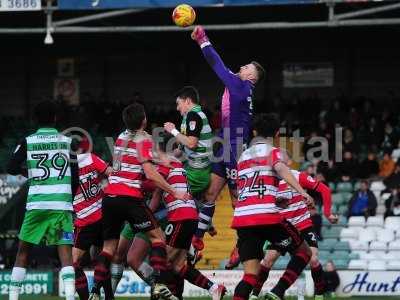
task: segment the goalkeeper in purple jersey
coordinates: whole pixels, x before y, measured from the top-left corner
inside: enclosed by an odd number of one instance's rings
[[[252,116],[252,100],[253,90],[255,86],[263,77],[265,72],[262,66],[258,63],[254,61],[241,67],[238,73],[231,72],[224,64],[222,60],[211,44],[204,30],[201,26],[196,26],[191,36],[199,45],[205,58],[208,63],[225,86],[225,90],[223,95],[221,104],[222,120],[222,128],[220,136],[224,141],[221,145],[214,153],[211,178],[209,187],[205,193],[205,205],[201,210],[199,216],[198,230],[193,240],[193,246],[200,251],[204,246],[202,239],[210,224],[215,210],[215,200],[227,182],[233,203],[236,198],[237,161],[244,148],[249,141],[250,135]]]

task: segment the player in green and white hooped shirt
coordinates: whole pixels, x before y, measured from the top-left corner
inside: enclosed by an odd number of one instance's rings
[[[35,114],[39,127],[37,131],[22,141],[16,148],[7,166],[8,173],[15,175],[24,173],[28,178],[29,189],[27,199],[26,212],[19,236],[19,247],[11,277],[9,292],[9,300],[17,300],[26,274],[26,268],[28,264],[28,256],[33,245],[44,242],[48,245],[57,245],[62,268],[60,272],[64,282],[66,299],[70,300],[74,299],[75,291],[75,275],[72,263],[73,226],[72,219],[72,195],[77,185],[78,175],[78,170],[74,156],[70,154],[71,139],[61,134],[54,128],[56,107],[52,102],[47,101],[39,104],[35,109]],[[21,165],[26,164],[26,169]]]
[[[184,151],[187,159],[184,167],[186,171],[189,184],[192,193],[196,199],[202,199],[201,194],[206,190],[210,183],[211,165],[210,159],[212,155],[212,140],[213,134],[207,118],[199,104],[199,95],[197,89],[191,86],[186,86],[176,93],[176,99],[177,109],[183,117],[180,133],[176,128],[174,124],[170,122],[164,123],[164,129],[176,137],[177,141],[183,145]],[[200,208],[199,221],[199,228],[206,230],[209,226],[209,218],[203,214],[204,210],[210,209],[214,209],[215,203],[210,206],[204,205]],[[207,218],[206,223],[202,223],[203,217]]]

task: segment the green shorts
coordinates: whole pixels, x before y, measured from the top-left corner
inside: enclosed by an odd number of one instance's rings
[[[149,244],[151,244],[151,243],[148,237],[144,232],[140,232],[134,233],[129,223],[126,223],[120,234],[120,236],[128,240],[132,240],[135,238],[139,238],[145,241]],[[163,219],[158,221],[160,226],[163,231],[169,222],[165,219]]]
[[[185,166],[185,169],[190,187],[192,193],[195,194],[201,193],[205,191],[209,185],[210,182],[211,166],[201,169],[196,169],[189,166]]]
[[[71,211],[49,210],[30,210],[26,211],[22,226],[19,235],[19,240],[38,245],[39,243],[44,243],[47,245],[73,245],[73,220]]]

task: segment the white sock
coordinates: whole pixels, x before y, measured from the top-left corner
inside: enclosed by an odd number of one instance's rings
[[[123,274],[124,268],[123,264],[116,264],[112,263],[110,266],[111,278],[112,290],[114,294],[116,290],[119,283],[121,279]]]
[[[142,273],[142,274],[146,279],[150,278],[153,273],[154,269],[148,264],[149,263],[143,262],[140,266],[138,270],[138,271]]]
[[[12,270],[11,278],[9,288],[9,300],[18,300],[21,287],[26,275],[26,268],[16,267],[15,266]]]
[[[66,266],[61,269],[60,274],[61,272],[61,277],[63,281],[64,285],[65,295],[66,300],[74,300],[75,298],[75,272],[73,266]]]
[[[213,283],[213,284],[208,291],[209,291],[210,294],[213,294],[215,290],[216,291],[218,288],[218,284],[217,283]]]

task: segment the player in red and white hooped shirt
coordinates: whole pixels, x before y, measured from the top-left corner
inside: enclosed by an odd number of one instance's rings
[[[198,217],[198,212],[194,198],[187,200],[183,200],[165,191],[161,194],[159,188],[156,192],[159,196],[157,201],[164,200],[167,210],[168,225],[165,229],[167,244],[168,262],[173,268],[175,280],[173,284],[177,284],[186,280],[193,284],[202,288],[208,290],[213,300],[218,300],[222,298],[226,292],[226,288],[222,285],[218,285],[207,278],[191,265],[187,263],[187,258],[188,252],[191,246],[191,241],[197,229]],[[157,153],[159,161],[158,170],[164,177],[168,183],[176,189],[182,192],[189,192],[189,187],[187,177],[182,163],[176,158],[165,153],[165,142],[161,142]],[[153,196],[153,200],[158,198]]]
[[[142,189],[145,178],[153,181],[156,186],[181,199],[187,199],[187,194],[179,191],[166,182],[153,165],[152,148],[153,143],[150,136],[144,130],[147,124],[146,115],[143,105],[135,103],[128,106],[123,110],[122,117],[127,129],[119,135],[114,146],[113,171],[109,178],[109,183],[105,190],[106,196],[103,200],[102,210],[103,214],[103,229],[104,247],[97,259],[94,275],[94,283],[89,300],[96,300],[100,299],[100,288],[104,286],[106,300],[113,299],[110,277],[110,262],[117,249],[120,232],[125,221],[129,222],[133,230],[145,233],[151,241],[150,263],[155,272],[153,292],[153,296],[157,298],[161,297],[168,300],[176,300],[165,284],[166,278],[166,246],[164,234],[151,211],[144,202]]]
[[[283,218],[276,203],[280,177],[287,182],[306,199],[308,203],[313,203],[313,199],[306,193],[296,180],[285,163],[281,159],[280,149],[273,147],[273,139],[279,132],[280,123],[277,116],[273,114],[260,114],[254,118],[253,127],[255,137],[250,148],[243,152],[238,162],[238,185],[239,189],[238,200],[235,207],[232,225],[237,231],[238,239],[237,243],[240,259],[244,266],[244,277],[236,287],[233,300],[241,300],[248,299],[250,293],[256,284],[260,265],[260,261],[263,257],[263,245],[265,240],[289,252],[292,256],[286,270],[274,288],[266,295],[266,299],[278,300],[283,298],[285,292],[296,280],[308,263],[311,255],[311,251],[295,227]]]
[[[112,172],[112,168],[105,162],[93,153],[84,153],[77,156],[79,171],[79,185],[73,200],[73,205],[75,216],[74,227],[74,245],[72,251],[73,263],[75,271],[75,282],[76,290],[81,300],[88,299],[89,295],[88,284],[87,279],[80,261],[84,255],[90,248],[93,245],[101,247],[103,242],[102,231],[103,233],[102,218],[102,201],[104,194],[101,184],[101,180]]]
[[[299,193],[295,191],[282,179],[279,184],[278,198],[280,199],[281,215],[298,229],[302,237],[307,243],[311,249],[312,255],[310,260],[311,274],[314,281],[315,289],[315,295],[321,297],[323,296],[325,288],[325,282],[323,278],[323,270],[318,258],[318,244],[316,235],[311,218],[310,209],[303,200],[305,199]],[[305,189],[314,191],[320,193],[323,203],[325,217],[333,224],[337,222],[338,217],[331,213],[331,192],[329,188],[321,182],[316,180],[305,172],[300,172],[296,170],[290,170],[301,186]],[[258,297],[264,283],[268,279],[269,272],[276,261],[281,255],[285,255],[285,251],[270,244],[264,258],[261,263],[261,267],[256,287],[253,290],[252,295]],[[284,154],[283,157],[288,156]]]

